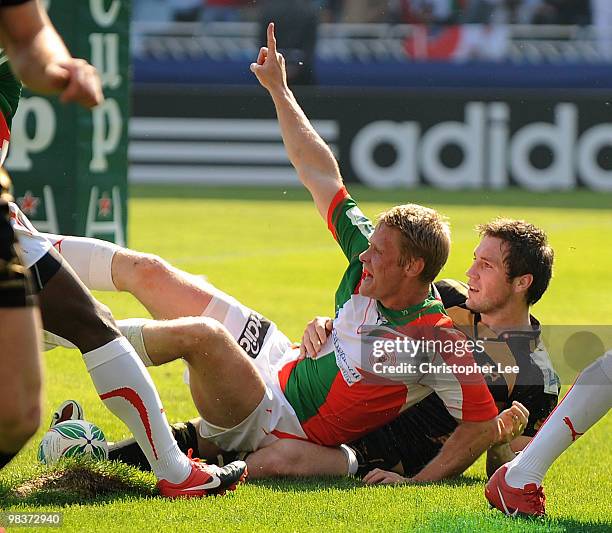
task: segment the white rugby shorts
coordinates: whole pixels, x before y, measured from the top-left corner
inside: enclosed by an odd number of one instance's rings
[[[244,420],[234,428],[221,428],[202,419],[199,430],[201,436],[212,441],[224,450],[253,451],[271,444],[279,438],[307,438],[293,408],[287,400],[281,389],[278,377],[278,370],[290,361],[297,359],[299,351],[282,332],[280,332],[275,324],[231,297],[219,291],[213,298],[203,314],[222,323],[248,355],[254,359],[255,365],[263,379],[266,387],[264,396],[257,408]]]
[[[30,268],[52,248],[52,244],[43,235],[38,232],[16,204],[9,201],[10,222],[20,245],[22,252],[22,260],[23,264],[26,268]]]

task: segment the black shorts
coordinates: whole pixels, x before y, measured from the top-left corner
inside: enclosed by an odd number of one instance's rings
[[[9,216],[8,205],[4,200],[0,199],[0,308],[26,307],[33,304],[32,288],[27,270],[22,265],[19,259],[13,230],[9,222]]]
[[[449,414],[441,399],[433,392],[422,401],[409,408],[391,423],[349,444],[357,453],[359,465],[358,475],[362,476],[374,468],[389,470],[398,464],[402,464],[405,476],[409,477],[413,476],[425,467],[439,452],[446,440],[458,425],[457,421]]]

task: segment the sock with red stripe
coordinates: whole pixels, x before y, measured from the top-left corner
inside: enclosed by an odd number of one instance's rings
[[[188,477],[191,471],[191,464],[187,458],[180,450],[172,434],[160,400],[151,377],[127,340],[122,337],[83,355],[85,363],[100,396],[107,408],[128,426],[147,458],[157,479],[165,479],[172,483],[180,483]]]
[[[533,439],[518,457],[507,464],[508,470],[505,477],[506,482],[512,487],[521,488],[530,483],[540,486],[547,471],[555,460],[574,442],[607,413],[612,405],[612,352],[611,350],[584,370],[579,376],[573,386],[543,425]]]

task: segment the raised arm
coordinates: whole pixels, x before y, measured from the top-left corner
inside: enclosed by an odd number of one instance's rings
[[[6,51],[16,76],[33,91],[45,94],[54,94],[61,93],[60,99],[65,102],[76,102],[86,107],[92,107],[101,102],[103,98],[99,77],[95,68],[82,59],[73,59],[38,0],[31,0],[24,3],[0,9],[0,39]]]
[[[328,208],[334,197],[343,186],[342,180],[337,162],[330,149],[315,130],[297,102],[287,83],[284,57],[276,49],[276,41],[274,31],[274,24],[270,22],[267,32],[268,46],[261,48],[256,62],[251,65],[251,70],[256,76],[262,86],[268,90],[274,102],[285,146],[291,162],[295,168],[301,181],[310,192],[321,216],[326,220]]]

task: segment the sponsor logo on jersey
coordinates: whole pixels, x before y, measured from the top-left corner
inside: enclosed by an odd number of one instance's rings
[[[241,334],[238,339],[238,343],[250,357],[255,358],[258,356],[263,345],[266,335],[271,324],[267,319],[256,313],[251,313]]]
[[[362,380],[362,376],[355,366],[350,363],[347,355],[341,345],[336,329],[334,328],[332,332],[332,338],[336,359],[336,363],[347,385],[351,386]]]
[[[374,230],[371,222],[362,212],[357,206],[355,206],[346,211],[346,216],[350,219],[353,226],[357,227],[364,237],[369,240]]]

